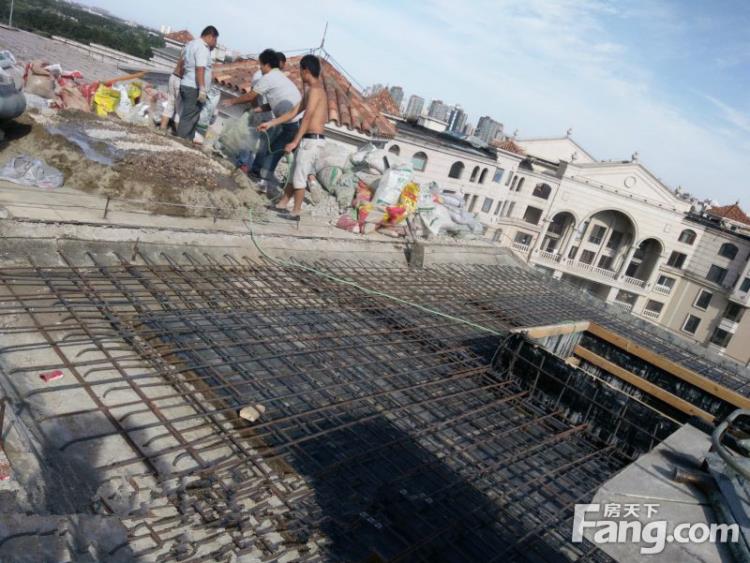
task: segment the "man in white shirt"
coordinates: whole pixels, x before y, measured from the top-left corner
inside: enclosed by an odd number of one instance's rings
[[[180,99],[181,105],[180,122],[177,129],[177,135],[185,139],[193,139],[200,115],[201,109],[207,98],[207,91],[210,87],[212,78],[212,64],[211,51],[215,48],[219,34],[215,26],[208,26],[201,32],[201,37],[190,42],[185,46],[183,59],[184,67],[183,75],[180,84]]]
[[[301,102],[302,96],[294,83],[279,69],[280,63],[278,53],[270,49],[265,49],[259,56],[260,69],[262,76],[252,87],[250,92],[236,98],[225,100],[224,105],[230,106],[239,104],[255,102],[260,95],[264,97],[274,116],[278,117],[287,113]],[[266,181],[272,182],[276,166],[283,156],[284,147],[293,140],[299,128],[300,122],[303,116],[299,115],[289,122],[278,126],[277,130],[269,133],[268,139],[263,139],[262,143],[266,145],[265,155],[260,154],[255,158],[252,168],[252,172]]]

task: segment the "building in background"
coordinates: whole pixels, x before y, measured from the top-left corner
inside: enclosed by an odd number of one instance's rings
[[[401,107],[404,97],[404,92],[402,86],[390,86],[389,92],[392,98],[397,105]]]
[[[413,117],[419,117],[423,111],[425,99],[421,97],[416,95],[411,95],[409,99],[405,113],[406,118]]]
[[[463,130],[467,120],[467,114],[463,110],[460,105],[456,104],[450,111],[448,117],[448,131],[458,134],[463,134]]]
[[[503,124],[494,120],[489,116],[482,116],[478,122],[475,131],[475,136],[488,143],[503,135]]]
[[[437,120],[442,121],[447,123],[450,109],[450,107],[441,100],[432,100],[429,107],[428,114],[429,117]]]

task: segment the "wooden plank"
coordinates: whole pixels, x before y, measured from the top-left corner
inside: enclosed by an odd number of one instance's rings
[[[592,323],[589,328],[588,332],[633,355],[642,359],[647,362],[704,391],[738,408],[750,409],[750,399],[718,383],[696,373],[691,370],[660,356],[654,352],[634,342],[599,325]]]
[[[579,345],[574,348],[574,354],[580,358],[604,370],[608,373],[626,382],[686,414],[698,417],[709,423],[713,423],[714,416],[698,407],[631,372]]]
[[[551,336],[564,335],[573,333],[584,332],[589,328],[589,321],[581,321],[579,322],[566,322],[557,324],[528,327],[523,327],[511,329],[510,333],[521,333],[532,339],[539,339]]]

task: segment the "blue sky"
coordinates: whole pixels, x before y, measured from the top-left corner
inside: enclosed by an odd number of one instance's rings
[[[572,127],[573,137],[598,159],[625,159],[638,150],[642,162],[672,188],[678,185],[695,194],[729,204],[739,199],[746,209],[750,207],[746,165],[750,144],[750,36],[750,4],[742,0],[618,0],[426,0],[421,2],[340,0],[261,2],[242,0],[164,0],[160,2],[88,0],[119,15],[156,27],[164,24],[197,32],[209,22],[220,28],[221,42],[234,49],[253,53],[269,47],[288,51],[316,46],[328,21],[327,51],[361,84],[401,84],[407,92],[464,105],[473,121],[486,113],[504,123],[507,133],[518,129],[520,138],[559,136]]]

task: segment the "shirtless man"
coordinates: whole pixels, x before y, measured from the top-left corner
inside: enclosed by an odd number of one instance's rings
[[[265,131],[274,126],[288,122],[304,112],[299,129],[293,140],[284,147],[284,152],[288,154],[296,150],[290,184],[285,187],[283,196],[274,208],[286,218],[293,220],[299,220],[305,190],[309,179],[314,179],[316,162],[325,146],[324,128],[328,118],[328,107],[326,95],[320,79],[321,64],[319,58],[309,54],[300,59],[300,74],[305,87],[305,93],[300,103],[288,112],[259,126],[258,131]],[[289,215],[287,207],[293,199],[293,209]]]

